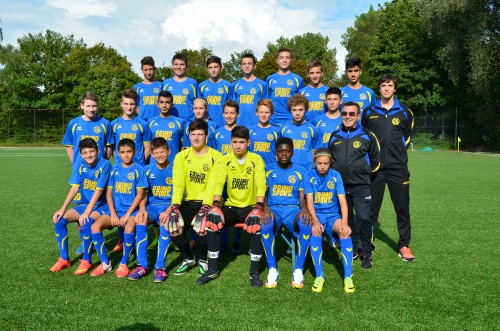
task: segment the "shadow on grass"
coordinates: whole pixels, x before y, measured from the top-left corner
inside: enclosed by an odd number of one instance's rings
[[[387,234],[378,226],[375,232],[375,236],[376,240],[374,243],[376,246],[376,241],[381,241],[385,243],[393,250],[398,253],[399,253],[399,244],[387,235]]]
[[[116,328],[115,331],[140,331],[138,330],[145,331],[160,331],[161,329],[150,323],[138,323],[130,325],[129,325]]]

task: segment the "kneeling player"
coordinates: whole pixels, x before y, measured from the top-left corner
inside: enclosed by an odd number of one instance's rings
[[[304,178],[307,206],[313,220],[312,237],[310,242],[312,259],[315,267],[316,275],[312,291],[318,293],[322,291],[324,283],[324,278],[322,262],[322,243],[323,233],[327,234],[333,242],[340,238],[340,245],[344,270],[344,291],[347,293],[353,293],[355,289],[352,279],[352,268],[353,250],[352,241],[350,237],[351,231],[347,222],[348,215],[347,206],[342,179],[340,173],[330,168],[331,160],[330,152],[325,148],[321,148],[316,151],[315,158],[316,168],[308,172]]]

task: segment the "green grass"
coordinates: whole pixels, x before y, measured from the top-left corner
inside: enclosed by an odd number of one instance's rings
[[[0,149],[1,251],[0,330],[148,330],[251,329],[258,330],[409,329],[498,329],[500,306],[499,264],[500,156],[448,152],[410,153],[411,186],[412,246],[417,259],[412,263],[404,263],[396,256],[397,236],[394,212],[387,192],[380,218],[381,224],[377,237],[373,268],[365,271],[356,260],[353,273],[357,292],[347,296],[342,289],[342,267],[335,252],[326,252],[325,272],[328,277],[322,294],[311,293],[313,278],[310,260],[307,264],[305,290],[291,289],[291,265],[284,253],[283,241],[279,240],[281,282],[276,290],[250,289],[248,278],[249,256],[245,254],[233,259],[230,254],[225,254],[221,263],[224,267],[219,279],[201,287],[195,284],[196,275],[194,271],[179,277],[173,276],[173,270],[180,262],[179,253],[168,254],[167,267],[172,276],[163,284],[153,284],[152,274],[137,282],[118,279],[112,274],[96,279],[87,275],[77,277],[72,274],[74,268],[54,274],[48,271],[58,256],[51,218],[67,194],[70,165],[63,149]],[[74,224],[70,229],[70,252],[72,257],[78,241]],[[105,232],[109,249],[116,243],[115,231]],[[116,254],[110,256],[115,266],[120,256]],[[262,261],[263,277],[268,274]],[[150,251],[150,263],[154,258],[154,252]]]

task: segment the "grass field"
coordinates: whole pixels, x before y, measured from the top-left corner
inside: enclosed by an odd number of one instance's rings
[[[184,276],[173,276],[172,270],[181,262],[177,251],[169,254],[167,262],[168,271],[172,276],[164,284],[153,284],[152,274],[137,282],[118,279],[112,273],[100,278],[73,275],[74,268],[54,274],[48,271],[58,256],[51,218],[67,194],[70,166],[63,149],[0,149],[1,251],[0,330],[195,330],[206,329],[229,330],[239,329],[268,330],[350,330],[462,329],[498,330],[500,323],[500,255],[499,251],[500,179],[500,156],[447,152],[410,153],[412,223],[413,227],[412,248],[416,256],[415,263],[404,263],[397,256],[397,234],[394,212],[387,192],[380,218],[381,226],[377,234],[374,268],[368,270],[362,269],[359,261],[355,261],[354,274],[356,293],[347,296],[342,289],[342,267],[335,252],[326,253],[325,272],[328,277],[322,294],[311,293],[313,277],[310,260],[306,266],[306,289],[297,291],[291,288],[291,262],[283,253],[279,261],[281,280],[276,290],[250,289],[248,278],[249,255],[244,254],[234,258],[227,252],[223,257],[221,278],[202,287],[195,285],[196,273],[192,271]],[[70,227],[70,253],[75,265],[78,261],[73,254],[78,242],[75,224]],[[105,232],[109,249],[116,241],[115,232]],[[120,256],[116,254],[110,257],[115,266]],[[282,253],[285,249],[281,239],[277,248]],[[262,261],[263,279],[268,274]],[[150,263],[155,254],[151,250]]]

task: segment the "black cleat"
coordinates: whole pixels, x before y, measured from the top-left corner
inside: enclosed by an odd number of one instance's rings
[[[248,276],[250,276],[250,283],[252,288],[259,288],[263,286],[263,282],[260,278],[258,273],[252,273]]]
[[[196,280],[196,284],[201,285],[207,284],[209,282],[219,277],[219,272],[216,270],[209,270],[201,276]]]

